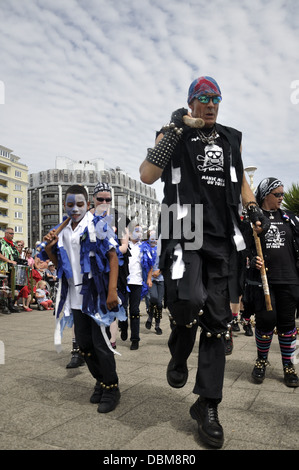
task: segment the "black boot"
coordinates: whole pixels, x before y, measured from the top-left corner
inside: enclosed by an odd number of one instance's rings
[[[212,400],[205,398],[200,398],[191,406],[190,411],[191,417],[197,421],[198,425],[198,429],[199,435],[203,442],[213,447],[217,448],[221,448],[223,444],[224,440],[223,429],[219,421],[218,416],[218,411],[217,409],[219,400]]]
[[[231,355],[233,350],[233,343],[232,330],[230,326],[229,329],[224,339],[225,343],[225,355]]]
[[[155,329],[157,335],[161,335],[162,334],[162,330],[159,325],[160,324],[156,324]]]
[[[178,366],[175,365],[173,359],[171,359],[168,365],[167,370],[167,380],[169,385],[174,388],[182,388],[186,384],[188,377],[188,370],[187,365],[186,363],[182,365]]]
[[[231,327],[232,331],[237,332],[241,331],[240,330],[240,328],[238,322],[238,317],[234,317],[231,323]]]
[[[267,359],[259,358],[257,358],[254,368],[252,372],[252,376],[256,383],[262,383],[265,377],[266,367],[268,364],[268,363]]]
[[[148,315],[147,322],[146,320],[145,326],[148,330],[151,329],[153,316],[154,316],[154,312],[155,306],[151,304],[151,301],[149,304]]]
[[[80,351],[77,344],[75,340],[73,340],[72,345],[73,347],[71,353],[72,354],[70,362],[68,363],[66,367],[67,369],[72,368],[77,368],[85,364],[85,361],[83,357],[81,356]]]
[[[90,398],[90,402],[94,404],[96,404],[100,403],[103,394],[103,390],[102,383],[99,381],[97,381],[95,386],[94,391]]]
[[[245,331],[245,336],[253,336],[253,333],[251,324],[250,320],[244,320],[243,325],[244,333]]]
[[[161,335],[162,333],[162,329],[160,327],[160,322],[162,318],[162,308],[156,306],[155,311],[155,330],[157,335]]]
[[[294,367],[291,361],[290,363],[284,366],[284,381],[287,387],[298,387],[299,385],[299,379]]]
[[[100,413],[107,413],[113,411],[116,407],[120,399],[120,392],[118,386],[116,385],[117,386],[104,387],[102,397],[97,411]]]
[[[124,320],[126,321],[120,321],[118,322],[118,326],[121,332],[120,336],[123,341],[126,341],[128,337],[128,320]]]
[[[138,350],[139,346],[139,341],[137,340],[132,340],[130,348],[130,350]]]

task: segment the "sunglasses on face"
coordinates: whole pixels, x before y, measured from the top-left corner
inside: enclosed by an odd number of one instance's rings
[[[108,203],[112,201],[112,198],[106,198],[100,197],[96,197],[96,200],[99,202],[104,202],[104,201]]]
[[[206,104],[208,104],[212,99],[213,104],[218,104],[222,100],[221,96],[214,96],[200,95],[202,96],[198,96],[197,98],[201,103]]]
[[[279,192],[275,193],[270,193],[277,198],[284,197],[284,193],[282,192]]]

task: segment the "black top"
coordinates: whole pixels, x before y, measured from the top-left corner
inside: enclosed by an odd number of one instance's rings
[[[264,214],[268,217],[270,217],[271,225],[269,231],[265,234],[264,239],[265,260],[267,268],[267,275],[269,283],[276,284],[294,284],[299,285],[299,275],[296,266],[296,259],[294,247],[294,240],[293,231],[291,227],[291,219],[281,211],[270,212],[263,209]]]
[[[163,204],[170,207],[178,203],[188,205],[190,209],[192,222],[194,223],[194,206],[202,203],[203,213],[203,234],[204,240],[210,236],[220,239],[226,239],[233,235],[233,219],[238,223],[240,218],[238,213],[243,175],[243,167],[240,150],[241,140],[241,133],[235,129],[216,124],[218,136],[214,144],[203,143],[196,129],[185,129],[183,136],[177,145],[169,162],[163,172],[161,180],[165,183]],[[170,227],[169,240],[165,240],[166,246],[170,243],[174,246],[177,241],[184,240],[184,235],[179,240],[171,230],[173,222],[170,217]]]

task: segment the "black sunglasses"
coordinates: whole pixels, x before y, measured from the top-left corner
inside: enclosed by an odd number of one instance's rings
[[[270,193],[277,198],[284,197],[284,192],[279,192],[275,193]]]
[[[102,202],[106,201],[107,202],[111,202],[112,200],[112,198],[106,198],[100,197],[96,197],[96,198],[98,202]]]

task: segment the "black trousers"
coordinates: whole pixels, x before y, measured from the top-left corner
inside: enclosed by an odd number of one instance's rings
[[[264,298],[262,303],[261,301],[262,308],[255,311],[256,328],[262,332],[267,332],[272,331],[276,326],[279,333],[285,333],[291,331],[295,328],[295,315],[299,300],[299,285],[279,284],[269,284],[272,308],[272,311],[267,311],[264,304]]]
[[[130,326],[131,334],[130,341],[140,341],[140,307],[142,287],[141,285],[129,284],[129,289],[130,289],[128,301],[129,314],[130,318]]]
[[[171,292],[171,298],[166,294],[168,306],[171,316],[177,319],[180,315],[185,317],[192,312],[192,316],[196,316],[198,323],[189,328],[177,321],[173,326],[168,345],[175,364],[182,365],[186,362],[194,347],[198,325],[202,328],[199,344],[198,365],[195,385],[193,392],[203,397],[220,400],[222,399],[222,393],[225,365],[225,334],[232,317],[230,306],[230,296],[229,291],[231,250],[228,242],[210,249],[197,251],[184,254],[185,265],[186,269],[181,283],[184,284],[184,278],[186,279],[185,286],[179,286],[177,281],[171,280],[169,274],[164,276],[166,291]],[[195,299],[194,292],[201,292],[204,294]],[[199,309],[203,310],[203,314],[198,316]],[[174,290],[174,282],[178,284]],[[173,295],[176,290],[176,299]]]
[[[109,385],[118,383],[118,377],[116,371],[116,366],[114,354],[109,348],[102,333],[100,326],[90,317],[79,310],[72,309],[76,341],[80,349],[84,354],[84,358],[91,374],[97,381],[102,382],[106,385]],[[110,333],[109,328],[105,328],[108,338],[110,337]]]

